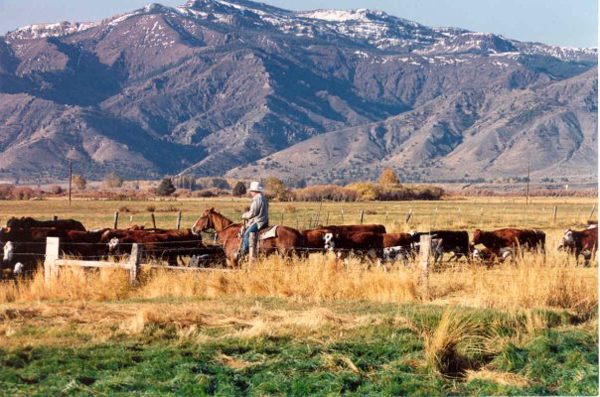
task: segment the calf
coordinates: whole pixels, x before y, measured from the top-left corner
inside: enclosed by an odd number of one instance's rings
[[[478,249],[480,248],[474,248],[472,252],[473,259],[482,261],[486,263],[488,267],[492,264],[497,261],[502,262],[511,257],[512,257],[513,253],[511,248],[501,248],[498,254],[490,249],[486,248]]]
[[[399,258],[403,260],[405,266],[407,266],[409,258],[412,254],[412,236],[407,233],[385,233],[383,236],[383,256],[384,262],[390,262]]]
[[[543,253],[545,249],[545,242],[546,236],[544,232],[540,230],[508,228],[505,228],[492,231],[483,231],[479,229],[475,230],[471,246],[474,247],[478,244],[482,244],[487,248],[499,255],[501,248],[520,248],[528,250],[540,249]]]
[[[575,231],[570,229],[566,230],[558,249],[565,249],[570,253],[574,254],[577,262],[580,255],[583,255],[585,260],[584,265],[588,266],[592,255],[597,252],[598,242],[598,228],[590,228],[580,231]]]

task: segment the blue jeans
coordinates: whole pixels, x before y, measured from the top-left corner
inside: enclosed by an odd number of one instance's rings
[[[250,233],[259,231],[257,224],[253,224],[247,229],[246,230],[243,237],[242,247],[240,253],[240,255],[245,255],[248,253],[249,249],[249,241]]]

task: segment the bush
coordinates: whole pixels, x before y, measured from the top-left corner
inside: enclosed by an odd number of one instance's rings
[[[124,180],[123,178],[114,172],[107,174],[104,178],[104,184],[109,188],[118,188],[123,186]]]
[[[239,181],[240,182],[237,182],[233,189],[232,194],[237,197],[239,197],[245,195],[247,192],[245,184],[243,182]]]
[[[287,201],[291,199],[292,195],[290,190],[280,179],[273,177],[267,179],[265,183],[266,193],[267,196],[281,201]]]
[[[58,185],[54,185],[50,187],[50,192],[53,194],[58,195],[63,193],[64,192],[63,188]]]
[[[155,212],[156,208],[156,206],[154,205],[148,205],[146,208],[147,211],[150,212]]]
[[[359,195],[359,199],[366,201],[374,200],[387,201],[416,200],[440,200],[444,194],[444,190],[442,188],[435,186],[421,185],[412,187],[408,187],[399,185],[390,185],[382,186],[378,184],[367,182],[360,182],[347,185],[346,188],[355,191]]]
[[[356,201],[359,197],[358,193],[352,190],[342,187],[334,185],[315,185],[317,186],[312,186],[301,189],[294,190],[293,193],[294,199],[298,201],[319,201],[323,200],[352,202]]]
[[[15,188],[13,185],[7,184],[4,184],[0,185],[0,199],[6,200],[11,198],[12,197],[12,193]]]
[[[42,196],[40,191],[35,191],[31,188],[27,187],[15,187],[11,192],[11,196],[10,198],[14,200],[28,200],[34,197],[38,197]]]
[[[201,190],[193,192],[192,197],[206,198],[213,197],[228,196],[231,194],[227,191],[216,189],[204,189],[206,190]]]
[[[78,174],[74,174],[72,177],[72,181],[76,188],[80,190],[85,190],[85,189],[87,185],[87,181],[83,176]]]
[[[161,182],[157,189],[157,194],[160,196],[169,196],[174,193],[176,189],[172,182],[173,181],[169,178],[164,178]]]
[[[346,189],[355,191],[358,195],[359,199],[366,201],[375,200],[379,199],[380,193],[380,189],[379,185],[371,182],[357,182],[346,185]]]

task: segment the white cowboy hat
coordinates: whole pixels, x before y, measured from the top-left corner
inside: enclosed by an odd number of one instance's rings
[[[259,182],[255,181],[252,181],[249,188],[249,191],[262,192],[264,191],[264,187],[260,186]]]

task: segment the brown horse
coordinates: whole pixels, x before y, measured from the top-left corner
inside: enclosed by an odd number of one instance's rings
[[[193,234],[198,234],[202,231],[212,229],[216,231],[217,237],[222,244],[227,258],[233,267],[239,266],[234,254],[241,248],[241,240],[239,233],[243,225],[242,223],[234,223],[223,215],[211,208],[206,210],[202,215],[194,224],[191,229]],[[277,237],[259,241],[259,252],[265,254],[271,254],[277,252],[283,255],[289,255],[296,251],[301,250],[304,246],[304,240],[302,235],[295,229],[283,226],[279,226],[277,230]]]

